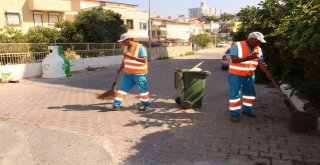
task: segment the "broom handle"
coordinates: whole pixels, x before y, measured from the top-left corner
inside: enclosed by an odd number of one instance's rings
[[[113,84],[113,86],[115,86],[120,73],[119,71],[116,76],[116,78]]]
[[[200,66],[204,61],[201,61],[201,62],[194,66],[191,70],[192,70]]]
[[[278,91],[281,96],[282,97],[287,100],[287,97],[284,96],[280,88],[276,83],[273,77],[272,78],[272,74],[269,78],[272,82],[275,87],[276,87]]]
[[[118,72],[117,73],[116,78],[113,84],[113,86],[115,86],[117,82],[119,75],[121,71],[120,71]],[[124,57],[121,64],[122,65],[124,61]],[[127,49],[127,47],[124,48]]]

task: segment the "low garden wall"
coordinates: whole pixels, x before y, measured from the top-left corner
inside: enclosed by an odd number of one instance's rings
[[[25,78],[40,76],[42,75],[42,62],[36,63],[23,64],[7,65],[0,65],[0,80],[5,78],[9,78],[11,80],[19,80]],[[122,55],[118,55],[114,56],[108,56],[96,57],[76,59],[70,60],[71,72],[77,71],[81,71],[90,68],[100,68],[112,66],[120,65],[121,61],[122,61],[123,57]],[[150,60],[155,60],[168,58],[180,56],[192,51],[191,45],[189,46],[179,46],[159,47],[155,47],[151,49],[152,55]]]

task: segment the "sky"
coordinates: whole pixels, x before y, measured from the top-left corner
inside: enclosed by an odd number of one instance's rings
[[[188,18],[188,10],[189,8],[193,8],[200,7],[200,4],[202,0],[150,0],[150,6],[151,16],[154,17],[159,15],[164,18],[165,17],[171,16],[176,19],[178,15],[184,15]],[[235,13],[239,12],[242,7],[246,7],[247,5],[252,6],[258,6],[258,4],[263,0],[204,0],[205,3],[210,6],[216,8],[223,13]],[[149,0],[108,0],[106,1],[125,3],[133,4],[138,5],[138,10],[148,10],[149,6]]]

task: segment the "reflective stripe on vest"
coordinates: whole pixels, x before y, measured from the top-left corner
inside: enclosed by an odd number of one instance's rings
[[[134,74],[146,74],[148,71],[147,62],[145,63],[138,61],[128,57],[125,57],[124,60],[124,72]],[[130,53],[134,55],[135,57],[139,57],[140,50],[142,46],[141,44],[137,44],[132,47],[131,48]],[[125,49],[127,49],[126,47]]]
[[[255,60],[244,61],[246,62],[234,63],[230,62],[229,69],[229,73],[231,73],[237,75],[244,76],[253,75],[255,70],[258,65],[258,59],[254,59]],[[248,46],[246,42],[247,41],[241,41],[235,43],[238,49],[238,56],[241,60],[241,58],[245,58],[250,55],[249,47]],[[262,55],[262,52],[260,47],[258,46],[254,48],[254,52],[257,52],[258,54],[258,58]]]

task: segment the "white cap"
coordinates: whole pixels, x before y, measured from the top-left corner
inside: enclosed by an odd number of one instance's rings
[[[127,33],[125,33],[121,35],[119,40],[116,42],[121,42],[125,40],[133,38],[133,36]]]
[[[263,43],[267,43],[266,42],[264,39],[264,35],[262,33],[258,32],[253,32],[249,34],[248,39],[252,38],[256,38],[258,40]]]

